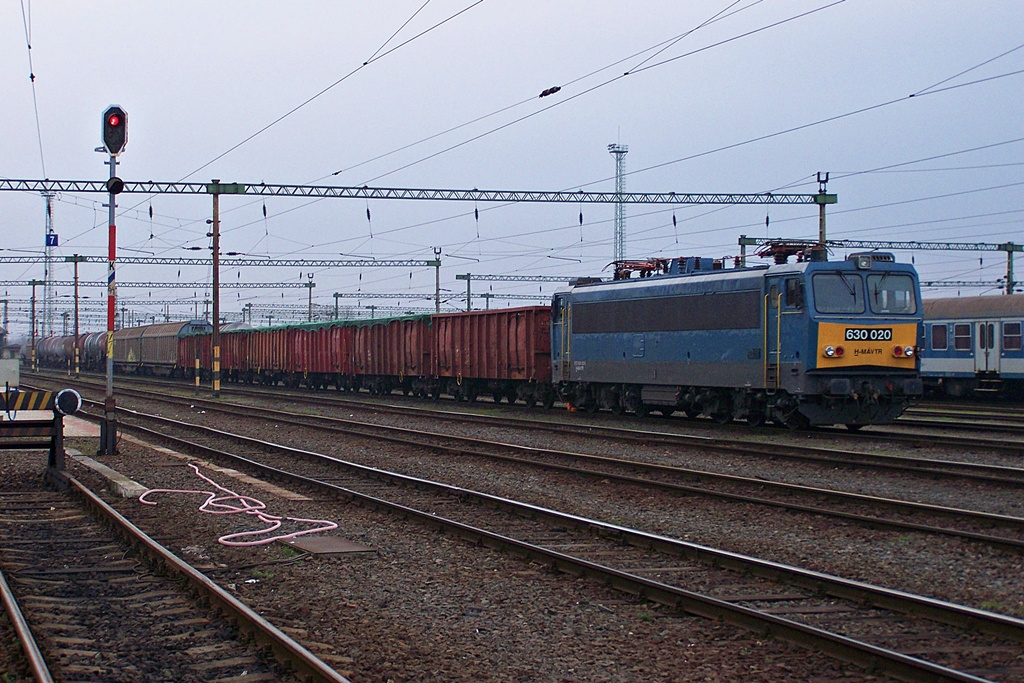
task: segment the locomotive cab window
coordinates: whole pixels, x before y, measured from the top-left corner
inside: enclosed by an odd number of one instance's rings
[[[917,307],[913,279],[907,274],[884,273],[868,275],[867,280],[868,296],[872,312],[876,314],[904,314],[908,315],[916,313]]]
[[[819,313],[861,313],[865,312],[863,281],[859,275],[848,273],[839,272],[835,273],[820,273],[813,275],[812,284],[815,310]]]
[[[948,347],[947,333],[948,333],[947,325],[943,323],[936,323],[931,326],[931,348],[934,350],[946,350]]]
[[[1018,351],[1022,350],[1022,323],[1018,322],[1007,322],[1003,324],[1003,339],[1002,346],[1004,350],[1011,351],[1009,350]]]
[[[971,324],[954,324],[954,350],[972,350],[971,331]]]
[[[790,278],[785,281],[785,307],[790,308],[799,309],[803,307],[804,293],[803,281],[796,278]]]

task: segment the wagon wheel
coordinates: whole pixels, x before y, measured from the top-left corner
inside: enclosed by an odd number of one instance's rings
[[[858,431],[865,425],[859,424],[845,424],[846,428],[850,431]]]
[[[591,399],[586,402],[582,407],[589,414],[596,414],[600,410],[600,406],[597,400]]]
[[[507,402],[511,405],[515,404],[517,400],[517,392],[514,387],[510,387],[505,393],[505,398]]]
[[[757,409],[753,409],[747,416],[747,424],[753,427],[762,427],[766,422],[767,418],[763,410]]]
[[[675,412],[675,407],[662,407],[659,411],[664,417],[668,417],[672,416]]]
[[[688,407],[684,409],[685,415],[690,419],[696,419],[700,415],[701,411],[698,407]]]
[[[624,407],[622,406],[621,401],[615,401],[610,408],[612,414],[618,416],[622,415],[625,411]]]
[[[731,423],[733,420],[733,415],[731,411],[719,411],[711,413],[711,418],[717,423],[721,425],[725,425]]]
[[[646,418],[649,414],[649,407],[641,401],[637,401],[633,407],[633,411],[638,418]]]
[[[809,427],[809,420],[797,410],[795,409],[783,417],[781,421],[789,430],[800,430]]]
[[[545,409],[551,409],[554,405],[556,397],[553,391],[547,391],[544,395],[542,404]]]
[[[492,394],[493,401],[496,405],[501,403],[503,396],[502,392],[498,390],[494,390]]]

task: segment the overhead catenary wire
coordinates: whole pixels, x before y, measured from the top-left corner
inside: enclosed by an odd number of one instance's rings
[[[231,147],[184,176],[181,180],[189,178],[252,140],[305,107],[371,64],[389,55],[442,26],[481,4],[484,0],[476,0],[469,5],[403,42],[381,53],[379,47],[373,56],[335,81]],[[384,44],[391,42],[393,35]],[[423,8],[421,7],[416,14]]]
[[[31,32],[31,0],[27,0],[27,9],[25,0],[20,3],[21,8],[27,53],[30,80],[37,137],[41,168],[43,177],[47,177],[39,113],[39,109],[36,88],[36,78],[33,63]]]

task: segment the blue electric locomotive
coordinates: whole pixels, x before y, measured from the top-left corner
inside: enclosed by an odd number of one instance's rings
[[[642,416],[652,409],[668,414],[681,409],[691,416],[706,414],[723,424],[737,418],[757,425],[769,420],[795,427],[844,423],[851,428],[894,421],[923,390],[916,344],[922,319],[918,278],[912,265],[896,263],[891,253],[854,253],[843,261],[830,262],[817,250],[791,264],[784,255],[771,266],[724,268],[724,262],[697,258],[658,260],[632,265],[641,277],[622,276],[610,282],[577,281],[554,296],[552,314],[552,375],[560,397],[576,409],[630,411]]]

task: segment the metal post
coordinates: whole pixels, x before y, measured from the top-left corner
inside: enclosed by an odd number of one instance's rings
[[[434,247],[435,263],[435,312],[440,314],[440,263],[441,249]]]
[[[33,371],[37,371],[36,356],[36,287],[44,281],[33,280],[31,282],[32,288],[30,326],[31,324],[30,339],[30,366]]]
[[[472,311],[471,300],[471,273],[466,273],[467,289],[467,312]]]
[[[308,291],[308,310],[307,321],[312,322],[313,315],[312,292],[315,284],[312,280],[313,274],[311,273],[307,276],[309,280],[306,284]]]
[[[1007,270],[1006,295],[1012,295],[1014,290],[1013,254],[1015,245],[1012,242],[1007,244]]]
[[[826,189],[829,178],[829,173],[825,171],[824,176],[821,172],[817,172],[817,181],[819,185],[818,201],[819,207],[819,236],[818,243],[820,248],[826,248],[826,213],[825,209],[826,203],[823,198],[826,196]]]
[[[77,379],[80,374],[80,360],[79,337],[80,333],[79,320],[79,263],[87,259],[75,253],[73,256],[66,259],[74,262],[74,335],[75,339],[73,356],[73,367],[74,375]]]
[[[220,254],[219,235],[219,193],[218,189],[219,179],[212,179],[214,186],[213,201],[212,245],[213,272],[212,276],[213,298],[212,359],[213,383],[212,396],[215,398],[219,397],[220,389],[220,351],[219,310],[219,258]]]
[[[115,221],[116,211],[115,200],[116,196],[111,190],[108,194],[108,265],[106,367],[106,391],[104,405],[104,417],[101,425],[100,443],[98,455],[116,455],[117,430],[115,414],[116,404],[113,389],[114,345],[113,339],[116,310],[116,288],[115,271],[116,249],[116,228]],[[115,178],[117,162],[115,155],[111,154],[109,158],[109,179]],[[112,182],[108,180],[108,189],[112,188]]]

